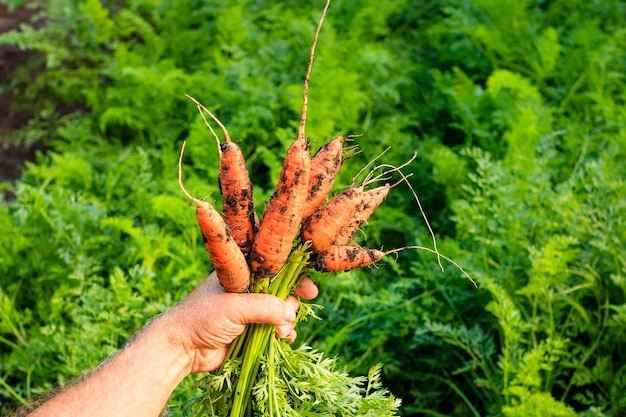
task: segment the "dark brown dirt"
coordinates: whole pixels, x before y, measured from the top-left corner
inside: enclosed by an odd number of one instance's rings
[[[25,126],[33,115],[33,111],[28,109],[14,109],[11,103],[13,98],[20,91],[13,90],[9,91],[7,83],[15,73],[17,69],[28,62],[32,55],[31,53],[10,45],[0,45],[0,181],[12,181],[18,178],[25,161],[33,160],[37,150],[43,148],[43,143],[35,143],[29,146],[22,145],[16,146],[8,141],[8,135]],[[34,13],[33,10],[22,7],[11,9],[0,3],[0,34],[18,28],[21,23],[29,23]]]

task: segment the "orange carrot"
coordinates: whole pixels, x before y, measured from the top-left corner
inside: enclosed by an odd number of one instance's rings
[[[179,160],[179,185],[185,196],[196,205],[197,219],[206,249],[208,253],[219,280],[226,292],[245,292],[250,284],[250,272],[244,254],[232,237],[230,231],[220,215],[211,204],[191,196],[182,183],[182,160],[185,144],[183,143]]]
[[[328,0],[316,29],[310,52],[309,60],[305,76],[301,117],[296,140],[289,149],[284,161],[275,191],[263,211],[261,222],[250,253],[250,265],[255,274],[261,277],[269,277],[279,272],[289,255],[294,241],[297,236],[302,218],[303,205],[307,199],[311,160],[305,135],[305,131],[308,103],[308,91],[317,40],[329,5]]]
[[[358,212],[361,207],[364,194],[364,188],[371,183],[387,178],[388,173],[399,169],[394,167],[388,171],[376,174],[379,168],[387,166],[381,165],[372,169],[366,176],[362,184],[357,187],[353,185],[345,191],[333,198],[315,212],[303,222],[301,235],[304,240],[310,241],[313,251],[322,252],[340,235],[341,231],[353,221],[360,222],[356,227],[353,234],[349,236],[343,236],[340,241],[343,245],[349,243],[357,229],[370,215],[360,218]],[[358,178],[363,173],[367,167],[374,163],[382,154],[368,163],[357,175]],[[383,186],[379,190],[370,192],[374,196],[384,190]],[[379,204],[385,196],[381,195]],[[388,194],[388,190],[382,194]],[[372,206],[372,212],[376,207]],[[349,235],[350,231],[344,232]]]
[[[222,208],[223,219],[231,230],[232,236],[245,255],[249,254],[258,226],[258,219],[254,210],[253,195],[253,188],[241,149],[235,142],[231,141],[230,136],[226,128],[217,117],[204,106],[192,97],[187,95],[197,106],[202,116],[218,143],[220,155],[220,164],[218,176],[218,182],[223,199]],[[221,128],[225,137],[225,141],[221,143],[204,116],[203,111],[207,113]]]
[[[310,241],[312,250],[316,252],[321,252],[328,248],[339,232],[352,220],[363,197],[363,186],[351,187],[345,191],[331,199],[328,203],[318,210],[303,223],[301,233],[303,240]]]
[[[326,251],[313,254],[312,265],[315,270],[322,272],[340,272],[373,265],[389,254],[396,253],[404,250],[413,249],[429,252],[437,255],[438,260],[441,258],[452,264],[467,278],[477,287],[477,283],[473,279],[460,265],[448,257],[441,254],[438,250],[418,245],[402,247],[387,251],[382,251],[359,246],[343,245],[331,245]]]
[[[220,170],[218,176],[218,182],[223,198],[222,214],[225,222],[230,226],[233,238],[246,256],[250,251],[258,225],[252,196],[253,190],[252,184],[247,174],[248,172],[239,146],[230,141],[221,144],[222,155],[220,162]]]
[[[307,144],[303,137],[297,139],[289,149],[284,161],[276,189],[263,211],[259,228],[254,241],[250,255],[250,261],[252,269],[256,274],[262,277],[269,277],[279,272],[291,252],[293,242],[297,236],[302,216],[302,207],[306,199],[308,187],[310,164],[310,157]]]
[[[383,258],[388,253],[379,250],[366,248],[361,246],[341,245],[331,245],[324,251],[313,255],[313,268],[321,272],[333,272],[348,271],[356,268],[368,266],[377,262]]]
[[[333,241],[333,244],[338,245],[346,245],[351,243],[356,233],[388,195],[391,186],[387,184],[384,186],[378,187],[364,192],[361,203],[357,209],[353,218],[345,227],[340,230]]]
[[[342,146],[345,139],[341,135],[330,141],[320,148],[311,160],[311,166],[309,182],[309,189],[307,199],[303,209],[303,219],[308,218],[320,207],[330,191],[333,185],[342,163]]]

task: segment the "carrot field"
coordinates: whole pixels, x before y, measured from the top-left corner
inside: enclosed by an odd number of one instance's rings
[[[70,383],[116,351],[151,318],[174,306],[213,270],[226,270],[232,257],[211,252],[209,241],[239,231],[240,264],[251,267],[233,278],[231,291],[275,291],[262,278],[308,274],[319,286],[320,296],[305,305],[293,347],[273,346],[286,362],[302,364],[294,380],[313,374],[311,396],[342,393],[326,407],[304,395],[279,405],[315,415],[488,416],[626,416],[626,28],[626,3],[615,0],[392,0],[383,2],[332,0],[320,26],[325,1],[0,0],[2,9],[22,15],[22,24],[0,35],[0,92],[11,108],[0,117],[14,121],[12,129],[0,129],[0,166],[22,158],[19,170],[0,181],[0,416]],[[206,394],[218,374],[189,376],[170,398],[169,413],[175,416],[209,415],[198,404],[213,404]],[[309,160],[300,171],[286,162],[295,143],[309,158],[326,145],[337,146],[322,168]],[[232,164],[224,155],[238,147],[250,184],[225,177]],[[214,236],[200,224],[196,206],[226,220],[225,229]],[[381,193],[377,202],[334,209],[329,201],[375,193]],[[254,240],[261,229],[263,242],[289,235],[289,241],[264,246]],[[317,30],[319,34],[308,85],[305,81]],[[271,215],[293,209],[298,223]],[[227,219],[240,209],[247,209],[241,224]],[[316,222],[333,218],[347,223],[337,228]],[[327,187],[316,202],[306,206],[320,187]],[[328,171],[333,179],[325,185],[321,179]],[[305,170],[309,188],[299,183]],[[318,241],[319,226],[327,233]]]

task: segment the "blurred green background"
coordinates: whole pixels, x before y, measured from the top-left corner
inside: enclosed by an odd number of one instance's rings
[[[321,33],[311,80],[307,134],[314,150],[336,135],[353,135],[360,152],[344,165],[337,186],[346,185],[366,163],[390,146],[380,161],[400,166],[417,151],[417,159],[405,169],[434,230],[441,251],[464,267],[479,284],[476,289],[452,264],[441,271],[433,254],[408,250],[371,268],[339,274],[313,274],[321,287],[322,320],[301,323],[298,340],[339,358],[352,375],[365,375],[372,364],[383,362],[384,385],[403,400],[403,416],[626,416],[626,128],[626,3],[615,0],[391,0],[387,1],[333,0]],[[44,147],[16,181],[0,182],[0,397],[2,414],[55,386],[64,385],[111,354],[149,319],[183,298],[210,270],[191,206],[178,190],[176,164],[182,141],[186,139],[185,184],[194,195],[207,196],[219,206],[217,148],[193,104],[183,94],[190,94],[216,113],[242,147],[255,185],[255,202],[259,212],[271,194],[285,151],[295,137],[302,100],[302,85],[312,39],[324,2],[263,0],[213,1],[1,0],[4,5],[29,9],[32,17],[17,29],[0,35],[0,45],[30,51],[29,58],[0,88],[12,97],[12,111],[27,110],[32,117],[21,129],[0,136],[5,156],[19,147]],[[387,249],[410,245],[432,246],[432,239],[407,184],[399,184],[372,217],[359,240],[366,246]],[[173,395],[170,412],[176,416],[191,390],[191,377]]]

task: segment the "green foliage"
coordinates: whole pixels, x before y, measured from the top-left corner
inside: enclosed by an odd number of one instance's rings
[[[319,42],[311,82],[307,132],[314,150],[334,135],[352,135],[361,152],[345,163],[337,187],[348,184],[363,165],[391,146],[379,162],[400,165],[418,150],[418,158],[405,169],[437,235],[439,249],[466,269],[478,283],[477,289],[450,263],[441,272],[433,254],[408,249],[370,269],[332,275],[318,274],[322,320],[300,323],[299,338],[335,360],[347,374],[365,375],[375,364],[384,362],[379,381],[401,400],[403,415],[486,416],[490,415],[619,416],[626,410],[626,268],[625,129],[626,7],[619,1],[394,0],[381,4],[356,0],[333,0]],[[187,189],[220,205],[217,187],[217,146],[193,104],[183,96],[186,92],[213,110],[243,148],[255,185],[255,202],[259,211],[271,194],[284,151],[295,136],[302,102],[302,84],[312,36],[323,5],[300,1],[155,1],[43,0],[33,22],[0,36],[0,42],[36,52],[32,61],[1,87],[21,92],[12,105],[36,110],[27,129],[2,140],[28,144],[45,137],[50,148],[26,167],[20,181],[0,186],[14,197],[0,201],[0,395],[4,412],[57,384],[65,384],[112,353],[150,317],[170,307],[192,288],[209,268],[190,204],[178,194],[176,164],[182,140],[188,141],[183,175]],[[370,247],[432,246],[432,240],[406,184],[399,184],[369,221],[358,241]],[[190,379],[174,394],[171,410],[175,415],[194,390]]]
[[[382,364],[377,364],[369,370],[367,377],[352,377],[344,370],[338,369],[337,359],[328,357],[306,345],[293,349],[284,341],[271,337],[268,356],[264,359],[258,380],[253,389],[255,415],[278,416],[396,416],[400,402],[383,387],[380,379]],[[188,415],[202,415],[221,416],[230,415],[232,403],[229,399],[236,386],[236,376],[240,374],[241,362],[228,360],[225,367],[225,372],[205,377],[198,386],[206,395],[200,399],[192,397],[188,404]]]

